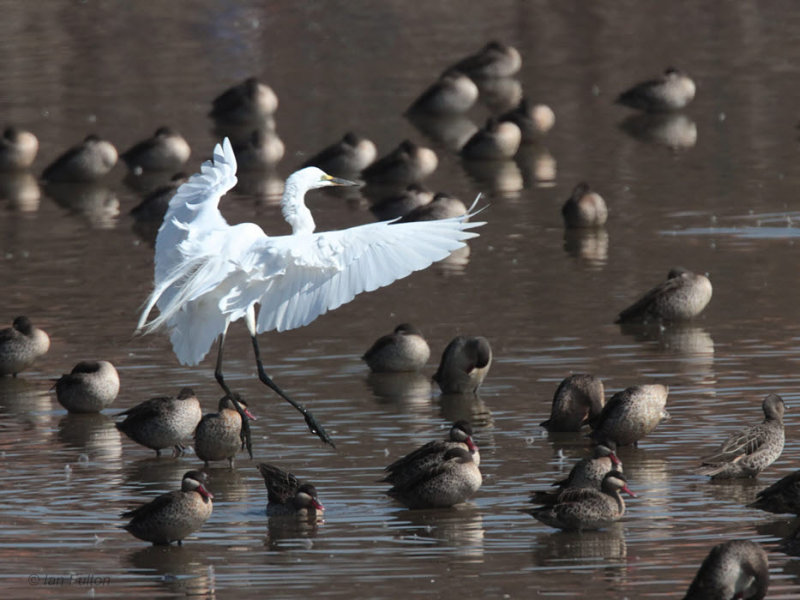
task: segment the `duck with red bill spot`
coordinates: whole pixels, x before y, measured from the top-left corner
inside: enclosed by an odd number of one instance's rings
[[[194,470],[186,472],[182,479],[181,490],[165,493],[141,507],[123,513],[121,517],[132,519],[124,528],[137,538],[151,542],[155,545],[168,545],[174,541],[181,545],[183,539],[200,529],[210,516],[213,508],[213,495],[206,487],[208,477],[206,473]]]

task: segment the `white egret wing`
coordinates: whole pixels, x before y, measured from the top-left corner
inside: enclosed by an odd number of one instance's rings
[[[254,245],[255,259],[263,267],[261,281],[248,287],[241,300],[248,301],[254,300],[260,304],[257,326],[258,332],[288,330],[306,325],[322,314],[352,300],[358,293],[376,290],[446,257],[453,251],[464,246],[466,240],[479,235],[468,230],[486,223],[467,221],[472,214],[441,220],[405,223],[379,222],[337,231],[266,238]]]

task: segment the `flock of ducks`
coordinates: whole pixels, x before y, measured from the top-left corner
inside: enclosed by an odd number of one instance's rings
[[[635,445],[667,417],[668,387],[656,384],[635,386],[616,393],[606,402],[602,380],[590,374],[568,376],[555,391],[550,418],[541,425],[551,432],[579,432],[588,425],[595,446],[591,457],[578,462],[554,490],[533,492],[530,515],[553,528],[582,531],[603,528],[624,517],[623,493],[633,496],[616,453],[618,447]],[[372,208],[379,218],[436,219],[468,213],[462,202],[443,193],[434,194],[419,183],[437,167],[436,152],[407,140],[381,159],[373,142],[350,132],[305,162],[336,176],[357,175],[382,194]],[[227,460],[232,469],[253,417],[242,398],[222,397],[216,413],[204,415],[194,391],[184,387],[176,396],[153,398],[120,413],[117,428],[138,443],[157,452],[170,448],[178,456],[190,440],[199,459],[205,463]],[[392,486],[386,494],[412,509],[448,507],[470,499],[481,488],[480,454],[468,422],[454,422],[447,440],[429,442],[386,467],[383,481]],[[522,63],[517,50],[494,41],[475,54],[451,65],[411,104],[406,114],[422,131],[463,115],[482,97],[491,105],[512,82]],[[191,154],[184,137],[164,126],[120,155],[111,143],[91,135],[46,167],[41,178],[52,184],[96,181],[108,173],[120,157],[133,173],[180,170]],[[220,132],[232,136],[240,168],[268,168],[283,157],[283,145],[275,131],[276,94],[267,86],[252,77],[215,98],[210,114]],[[213,499],[204,470],[190,470],[184,474],[180,488],[124,514],[130,534],[154,544],[179,543],[201,527],[212,513]],[[684,598],[764,598],[768,583],[767,557],[760,545],[747,541],[730,541],[713,547]],[[764,401],[765,420],[730,436],[714,454],[705,458],[698,471],[714,478],[754,477],[775,461],[784,449],[783,399],[772,393]],[[453,146],[465,160],[494,160],[512,158],[520,146],[544,135],[556,121],[551,109],[520,97],[517,103],[460,138]],[[697,317],[711,300],[712,286],[707,277],[678,267],[618,315],[618,324],[641,326],[660,326]],[[70,412],[99,412],[112,404],[119,390],[119,375],[109,361],[81,362],[55,384],[57,400]],[[445,348],[434,378],[444,394],[475,394],[493,362],[487,338],[458,336]],[[416,327],[405,322],[375,342],[361,357],[373,373],[421,371],[431,356],[429,345]],[[314,486],[271,464],[258,464],[268,495],[267,515],[316,517],[324,510]],[[696,87],[688,76],[670,67],[660,78],[636,85],[619,96],[616,102],[653,115],[681,110],[693,99]],[[0,333],[0,375],[17,375],[49,350],[49,337],[22,315]],[[603,227],[609,215],[602,197],[580,182],[561,209],[566,228]],[[8,127],[0,141],[0,170],[28,170],[37,154],[38,141],[32,133]],[[760,492],[752,507],[772,512],[800,514],[800,472],[790,475]],[[148,220],[161,220],[171,195],[187,177],[179,174],[134,210]],[[235,407],[245,405],[245,415]]]

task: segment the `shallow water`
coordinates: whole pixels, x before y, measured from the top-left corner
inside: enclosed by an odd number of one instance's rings
[[[94,131],[124,149],[166,123],[183,132],[192,146],[191,173],[218,140],[206,115],[214,95],[252,74],[271,84],[281,100],[276,126],[288,149],[272,180],[247,176],[221,206],[230,222],[256,221],[270,234],[287,232],[274,196],[276,184],[308,156],[352,129],[374,140],[383,155],[404,139],[427,140],[401,113],[445,66],[495,38],[517,46],[524,57],[519,83],[527,96],[552,105],[558,118],[553,132],[513,162],[479,169],[439,145],[440,167],[425,184],[468,200],[483,191],[489,206],[465,264],[437,266],[360,298],[297,331],[261,336],[266,367],[280,385],[310,407],[337,442],[334,452],[308,434],[301,418],[257,383],[244,327],[231,328],[225,373],[260,418],[253,424],[255,459],[239,458],[237,469],[211,468],[214,515],[182,548],[149,548],[120,529],[119,513],[178,485],[182,473],[199,465],[193,457],[157,459],[113,428],[113,414],[150,397],[192,386],[209,412],[221,395],[213,379],[213,356],[194,369],[178,365],[165,336],[133,337],[132,332],[152,279],[152,246],[127,213],[142,197],[126,183],[122,164],[98,187],[57,197],[28,178],[2,179],[0,217],[4,285],[2,321],[26,313],[53,338],[50,353],[17,379],[0,380],[0,576],[6,597],[171,596],[274,597],[568,597],[647,598],[680,597],[711,545],[734,537],[760,541],[770,553],[772,599],[800,595],[800,561],[777,550],[792,521],[745,508],[760,488],[794,469],[798,458],[800,333],[796,269],[798,144],[796,113],[799,11],[789,2],[698,7],[695,3],[562,3],[503,1],[490,3],[429,3],[410,10],[405,2],[291,3],[7,3],[3,6],[0,108],[6,122],[29,128],[41,138],[35,174],[66,148]],[[548,436],[540,427],[560,379],[575,371],[600,375],[610,393],[642,382],[668,383],[671,419],[634,448],[620,451],[630,485],[637,492],[623,521],[609,530],[578,535],[554,532],[522,512],[530,490],[547,485],[589,451],[579,435]],[[465,416],[476,424],[485,484],[471,503],[446,511],[407,511],[389,501],[377,481],[384,465],[423,442],[444,436],[450,421]],[[755,482],[712,484],[690,469],[729,432],[761,418],[760,401],[773,390],[787,400],[787,445],[781,458]],[[711,275],[715,296],[703,316],[691,325],[649,337],[623,334],[612,322],[616,314],[678,265]],[[612,101],[616,93],[672,64],[688,71],[698,82],[698,97],[679,120],[646,130]],[[457,334],[484,334],[495,349],[493,366],[478,398],[442,398],[429,382],[442,349]],[[255,463],[273,462],[316,484],[327,510],[317,527],[281,528],[264,517],[266,494]],[[122,390],[113,408],[98,416],[67,415],[50,391],[51,381],[83,359],[110,359],[120,370]],[[393,381],[369,376],[358,356],[402,320],[421,327],[434,353],[424,375]],[[586,180],[607,199],[611,215],[605,232],[581,237],[564,236],[559,207],[579,180]],[[372,221],[366,199],[316,194],[310,202],[320,230]],[[695,144],[674,151],[657,143],[666,127],[696,133]],[[468,117],[480,124],[490,112],[480,105]]]

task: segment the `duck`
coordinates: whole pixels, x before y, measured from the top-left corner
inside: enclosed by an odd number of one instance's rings
[[[668,67],[660,77],[639,83],[619,95],[615,102],[628,107],[648,112],[666,112],[684,109],[693,100],[696,90],[696,86],[694,82],[688,75],[672,67]]]
[[[285,145],[276,132],[270,129],[258,128],[251,132],[249,138],[244,142],[233,147],[239,171],[258,171],[272,168],[283,158],[285,151]]]
[[[141,222],[150,221],[161,222],[168,208],[169,202],[176,192],[179,187],[188,180],[188,175],[183,172],[178,172],[172,176],[168,182],[158,187],[146,195],[142,201],[130,211],[130,215],[136,220]]]
[[[387,196],[373,204],[370,209],[377,219],[382,220],[390,220],[404,216],[417,208],[429,204],[433,199],[435,193],[420,183],[411,183],[402,190]]]
[[[730,435],[726,440],[714,453],[703,458],[698,473],[710,476],[715,479],[751,478],[756,476],[774,462],[782,453],[785,439],[783,417],[786,405],[780,395],[772,393],[767,395],[762,404],[765,419],[761,423],[745,428]]]
[[[212,101],[212,107],[209,116],[216,121],[233,124],[248,124],[259,125],[269,120],[278,108],[278,98],[272,88],[261,82],[255,77],[250,77],[242,82],[227,89]]]
[[[113,144],[93,134],[88,136],[80,143],[70,148],[49,165],[44,171],[42,176],[45,181],[52,183],[91,183],[97,181],[109,173],[116,164],[118,157],[117,151]]]
[[[421,474],[429,471],[442,463],[447,452],[454,448],[464,448],[470,453],[476,466],[480,466],[480,452],[472,437],[473,433],[471,425],[465,420],[457,420],[448,431],[448,440],[438,440],[429,442],[393,462],[384,469],[386,475],[381,481],[403,488],[419,478]]]
[[[539,425],[552,432],[577,432],[591,419],[599,415],[605,403],[603,380],[591,374],[573,374],[562,380],[555,392],[552,403],[550,418]]]
[[[211,461],[228,460],[230,469],[234,468],[234,460],[236,455],[242,448],[242,436],[243,418],[230,397],[226,395],[221,398],[218,405],[218,412],[204,415],[197,424],[194,434],[194,449],[198,458],[204,461],[206,469]],[[246,402],[240,397],[236,399],[242,408],[245,418],[255,420],[255,416],[248,410]]]
[[[20,315],[13,320],[11,327],[0,330],[0,376],[10,375],[16,377],[18,373],[28,368],[39,358],[48,352],[50,345],[50,339],[47,333],[41,329],[34,326],[28,317]]]
[[[469,160],[505,160],[513,158],[520,146],[521,140],[521,130],[516,124],[510,121],[499,121],[490,117],[483,128],[479,129],[465,144],[460,152],[462,157]]]
[[[437,383],[444,394],[475,394],[483,382],[490,368],[492,360],[492,351],[488,340],[481,336],[457,336],[448,345],[443,352],[438,369],[432,379]]]
[[[448,70],[460,71],[472,78],[483,78],[510,77],[518,73],[522,63],[521,56],[517,49],[512,46],[493,40],[488,43],[476,53],[468,56],[451,66]]]
[[[573,190],[571,194],[562,207],[562,214],[566,228],[594,228],[601,227],[606,224],[608,216],[608,210],[604,199],[596,192],[592,191],[586,182],[580,182]]]
[[[619,447],[631,445],[638,446],[638,442],[655,429],[660,422],[671,418],[665,407],[669,390],[668,386],[660,384],[649,384],[630,387],[613,395],[605,405],[599,415],[589,421],[592,431],[590,435],[596,442],[612,441]]]
[[[116,423],[116,428],[124,433],[132,440],[146,447],[156,451],[156,456],[161,456],[161,449],[173,447],[177,456],[183,452],[183,442],[191,437],[201,420],[202,412],[199,400],[192,388],[183,387],[176,396],[155,397],[142,402],[118,414],[123,420]]]
[[[466,501],[476,493],[482,484],[482,477],[479,467],[470,451],[462,447],[455,447],[447,450],[438,461],[430,463],[424,469],[420,469],[415,477],[394,484],[387,494],[411,509],[434,508],[446,508]]]
[[[526,144],[534,143],[540,140],[542,136],[549,132],[555,124],[555,113],[548,105],[540,103],[533,104],[523,97],[516,107],[506,112],[499,117],[499,121],[505,121],[512,122],[518,126],[521,132],[521,143]]]
[[[185,473],[182,478],[181,489],[163,494],[148,503],[129,511],[122,513],[122,517],[131,520],[123,528],[139,539],[150,542],[154,545],[168,545],[175,541],[180,546],[185,538],[201,528],[211,515],[213,508],[213,494],[207,489],[208,475],[202,471],[194,470]]]
[[[544,490],[534,491],[531,496],[531,502],[538,505],[552,506],[556,504],[562,493],[569,489],[578,489],[585,488],[601,490],[603,481],[606,475],[612,471],[623,472],[622,465],[616,454],[616,444],[612,441],[608,440],[603,443],[599,443],[595,446],[591,457],[581,459],[572,468],[567,478],[555,481],[552,485],[557,486],[557,490]]]
[[[766,595],[769,584],[769,567],[767,554],[760,545],[749,540],[731,540],[714,546],[702,563],[683,600],[762,600]]]
[[[560,494],[555,504],[527,511],[536,519],[552,527],[568,531],[588,531],[606,528],[622,518],[625,511],[625,503],[620,493],[623,492],[632,497],[637,497],[628,487],[624,475],[618,471],[610,471],[603,478],[600,490],[589,488],[570,488]]]
[[[404,140],[392,151],[374,162],[362,171],[362,176],[367,183],[375,185],[391,185],[402,186],[421,181],[435,171],[438,165],[438,157],[432,149],[414,143],[409,140]]]
[[[137,143],[120,155],[120,157],[132,171],[176,171],[181,169],[189,159],[191,152],[190,146],[184,137],[178,132],[166,126],[162,126],[155,131],[154,135]]]
[[[8,126],[4,131],[0,141],[0,171],[5,172],[21,171],[29,168],[33,163],[36,157],[38,151],[39,145],[37,137],[32,132],[12,126]]]
[[[336,177],[352,177],[359,174],[377,159],[377,147],[372,141],[349,130],[339,141],[326,147],[306,161],[302,167],[315,166]]]
[[[263,477],[268,493],[268,502],[266,510],[268,517],[297,516],[311,518],[318,517],[325,510],[318,497],[318,493],[314,485],[307,483],[302,483],[292,474],[273,465],[261,463],[256,466]]]
[[[778,514],[791,514],[800,515],[800,470],[787,475],[763,490],[759,491],[755,501],[746,506],[762,510],[768,512]]]
[[[365,361],[372,372],[400,372],[419,371],[424,367],[430,356],[430,348],[421,331],[410,323],[402,323],[397,326],[392,333],[381,337],[367,350],[361,358]]]
[[[435,220],[463,216],[467,214],[468,210],[465,204],[459,199],[442,192],[437,192],[430,202],[413,209],[400,218],[398,222],[409,222]]]
[[[80,361],[69,374],[62,375],[57,381],[55,385],[57,399],[60,404],[71,413],[97,413],[110,406],[117,397],[120,387],[120,381],[118,373],[113,364],[108,361]]]
[[[615,322],[619,324],[636,323],[665,323],[686,321],[697,317],[705,308],[711,300],[713,289],[710,280],[704,275],[694,273],[679,266],[670,270],[666,280],[650,290],[630,306],[621,312]]]
[[[406,111],[407,115],[419,114],[438,115],[459,115],[465,113],[471,109],[477,101],[479,94],[478,86],[465,74],[455,69],[444,73],[416,99]]]

